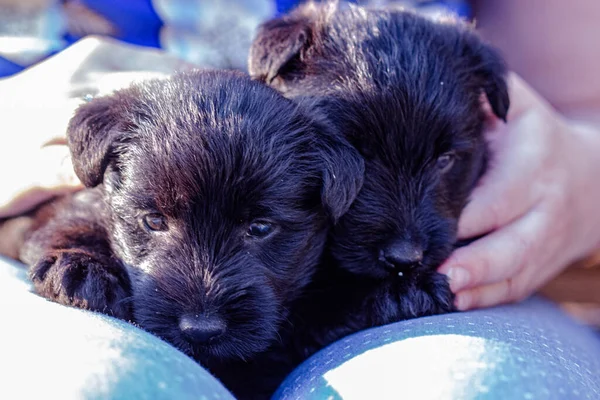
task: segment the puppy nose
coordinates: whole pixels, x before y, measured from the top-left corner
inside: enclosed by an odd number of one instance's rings
[[[190,342],[197,344],[205,344],[211,339],[220,336],[225,332],[226,328],[225,322],[218,317],[214,316],[209,317],[202,314],[186,314],[181,317],[179,323],[179,327],[185,339]]]
[[[396,269],[410,267],[417,265],[423,260],[423,250],[420,245],[407,241],[397,241],[389,245],[382,251],[382,255],[389,267]]]

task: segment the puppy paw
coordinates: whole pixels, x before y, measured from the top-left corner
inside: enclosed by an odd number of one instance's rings
[[[456,311],[454,304],[454,295],[450,289],[448,281],[446,276],[435,272],[423,279],[417,286],[415,296],[415,303],[419,304],[419,316],[433,315],[446,313]]]
[[[430,274],[423,274],[417,279],[403,286],[395,292],[398,315],[395,320],[408,319],[447,313],[456,311],[454,304],[454,295],[450,289],[446,276],[435,272]]]
[[[94,255],[78,249],[58,250],[47,253],[30,269],[30,277],[33,282],[36,292],[42,296],[61,304],[100,312],[123,319],[130,319],[131,308],[128,302],[131,295],[131,287],[128,274],[120,263],[110,257]]]
[[[455,296],[450,288],[447,276],[436,272],[431,277],[429,281],[429,292],[433,302],[435,305],[434,309],[437,314],[456,311],[456,307],[454,305]]]

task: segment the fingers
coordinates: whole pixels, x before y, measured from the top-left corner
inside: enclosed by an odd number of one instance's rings
[[[524,216],[511,224],[464,247],[457,249],[438,271],[449,276],[451,289],[456,295],[455,305],[460,310],[488,307],[523,300],[560,271],[569,261],[563,257],[549,254],[545,249],[559,248],[561,243],[557,242],[556,232],[565,229],[550,218],[548,206],[540,205],[531,210]]]
[[[533,255],[537,254],[539,244],[543,241],[544,233],[547,229],[546,216],[540,208],[534,208],[523,217],[499,230],[483,237],[464,247],[457,249],[443,265],[439,268],[439,272],[449,276],[451,290],[455,293],[470,288],[498,283],[517,275],[530,264]]]
[[[458,225],[458,239],[466,239],[482,235],[493,231],[517,219],[533,206],[539,198],[537,191],[531,190],[530,178],[535,174],[531,169],[535,166],[531,165],[527,166],[523,160],[515,161],[521,165],[511,164],[505,161],[500,161],[496,169],[489,174],[473,192],[471,201],[467,205],[461,214]],[[521,175],[514,172],[519,169],[523,170]]]
[[[68,148],[64,146],[56,146],[49,146],[37,151],[31,156],[26,165],[17,158],[13,159],[13,165],[8,166],[5,170],[14,170],[12,174],[8,173],[3,177],[0,189],[0,218],[17,215],[27,211],[55,196],[78,190],[83,186],[73,171]]]
[[[546,139],[542,138],[536,133],[529,134],[523,130],[534,129],[544,129],[541,121],[526,116],[521,119],[511,122],[509,126],[500,128],[498,134],[504,136],[498,138],[491,151],[493,157],[486,173],[479,184],[472,193],[471,200],[464,209],[459,220],[458,229],[458,237],[462,239],[477,236],[491,232],[519,218],[540,199],[540,194],[538,177],[542,172],[546,148],[543,144]]]
[[[517,105],[520,109],[513,114],[507,125],[496,124],[493,130],[488,133],[489,146],[492,157],[488,170],[472,193],[471,200],[462,212],[458,227],[458,238],[463,239],[489,233],[517,219],[539,201],[543,192],[540,178],[545,172],[546,163],[553,151],[553,133],[556,128],[556,121],[550,111],[538,98],[536,93],[520,85],[513,91],[526,91],[521,93]],[[514,76],[514,80],[520,82],[519,78]]]
[[[465,310],[495,306],[501,304],[517,302],[523,300],[533,293],[561,271],[564,264],[558,260],[552,261],[544,262],[541,269],[524,269],[517,274],[504,280],[494,283],[480,286],[460,292],[456,295],[455,304],[459,310]]]
[[[544,100],[514,74],[510,77],[511,105],[507,125],[497,124],[487,133],[493,159],[489,169],[474,192],[459,221],[458,236],[463,239],[486,234],[482,238],[456,250],[438,271],[449,276],[451,289],[456,295],[456,307],[462,310],[491,306],[522,300],[554,276],[581,252],[565,241],[584,242],[574,240],[572,234],[574,209],[567,183],[577,178],[565,174],[564,158],[571,154],[562,135],[565,128],[564,122]],[[575,226],[584,225],[581,220]]]
[[[523,281],[518,276],[512,279],[508,279],[498,283],[479,287],[461,292],[456,295],[455,304],[458,309],[462,311],[472,309],[496,306],[501,304],[520,301],[526,297],[526,291],[522,289],[523,285],[518,283]]]

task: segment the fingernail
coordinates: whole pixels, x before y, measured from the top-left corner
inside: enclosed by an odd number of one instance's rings
[[[458,267],[453,267],[449,269],[447,274],[452,292],[456,293],[465,287],[469,282],[470,278],[470,274],[468,270]]]
[[[458,295],[457,295],[455,299],[455,305],[458,310],[463,311],[469,309],[471,301],[471,295],[468,293],[462,293]]]

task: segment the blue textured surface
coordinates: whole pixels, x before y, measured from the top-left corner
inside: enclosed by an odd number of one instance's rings
[[[379,399],[600,399],[600,341],[594,332],[577,324],[550,303],[540,299],[532,299],[519,305],[411,320],[361,332],[339,341],[315,355],[294,371],[282,385],[274,399]],[[0,260],[0,313],[3,319],[0,366],[3,373],[0,398],[155,399],[229,399],[233,398],[219,382],[192,360],[163,341],[127,323],[103,315],[60,306],[33,295],[23,267]]]
[[[66,307],[50,302],[30,292],[30,285],[27,280],[24,268],[0,260],[0,314],[2,318],[2,339],[0,343],[0,372],[0,399],[146,399],[234,399],[227,390],[215,379],[194,361],[163,341],[127,323],[99,314]]]
[[[315,355],[293,372],[283,384],[274,399],[283,399],[464,399],[600,399],[600,341],[593,331],[576,323],[552,304],[540,298],[535,298],[518,305],[410,320],[358,333],[334,344]]]

